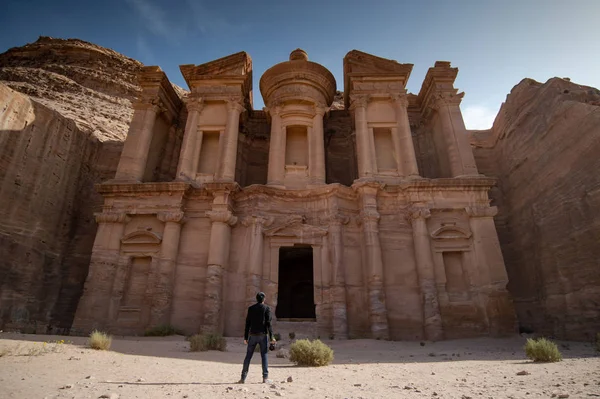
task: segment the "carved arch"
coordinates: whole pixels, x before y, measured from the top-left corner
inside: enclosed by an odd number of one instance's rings
[[[149,244],[158,245],[161,243],[162,239],[161,235],[157,233],[145,230],[139,230],[127,234],[122,237],[121,242],[123,244]]]

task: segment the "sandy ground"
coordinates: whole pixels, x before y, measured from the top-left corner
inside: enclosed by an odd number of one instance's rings
[[[524,338],[458,340],[434,343],[376,341],[372,340],[326,341],[336,351],[334,364],[321,368],[297,368],[286,359],[276,358],[273,351],[269,356],[271,384],[261,384],[260,356],[255,353],[246,385],[237,385],[245,350],[242,339],[228,338],[228,352],[188,352],[188,344],[183,337],[148,338],[128,337],[114,339],[111,351],[95,351],[85,347],[86,338],[1,333],[0,342],[0,398],[273,398],[277,397],[304,398],[515,398],[556,397],[583,398],[600,397],[600,360],[590,343],[558,342],[565,359],[560,363],[536,364],[526,360],[523,349]],[[283,347],[289,346],[289,340],[283,340]],[[65,340],[64,344],[51,343],[58,340]],[[517,375],[522,370],[530,374]],[[291,375],[293,382],[286,382]]]

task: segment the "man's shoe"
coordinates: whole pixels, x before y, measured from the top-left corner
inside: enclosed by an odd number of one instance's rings
[[[263,378],[263,383],[268,384],[272,383],[272,382],[271,380],[267,378]]]
[[[237,383],[238,384],[244,384],[245,382],[245,380],[244,379],[240,379]]]

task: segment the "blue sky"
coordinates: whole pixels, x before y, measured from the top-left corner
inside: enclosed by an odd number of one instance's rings
[[[417,93],[427,70],[437,60],[448,60],[461,71],[455,86],[466,93],[462,105],[467,128],[489,128],[501,104],[512,87],[526,76],[543,82],[554,76],[567,77],[577,83],[600,87],[600,0],[509,0],[501,1],[441,0],[405,1],[367,0],[325,1],[300,0],[290,1],[118,0],[90,1],[4,0],[0,17],[0,52],[35,41],[39,35],[66,38],[80,38],[115,50],[149,65],[160,65],[174,83],[187,88],[177,66],[183,64],[199,64],[240,51],[247,51],[254,61],[254,108],[263,107],[257,84],[261,75],[269,67],[288,58],[290,51],[299,47],[307,51],[310,59],[327,67],[336,77],[339,90],[343,90],[343,57],[349,50],[356,49],[415,66],[407,89]]]

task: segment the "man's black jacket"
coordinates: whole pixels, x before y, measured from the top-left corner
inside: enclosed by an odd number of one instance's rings
[[[256,303],[248,308],[245,326],[244,340],[248,340],[249,334],[261,334],[259,333],[269,334],[269,337],[272,341],[273,333],[271,323],[271,312],[269,307],[262,303]]]

